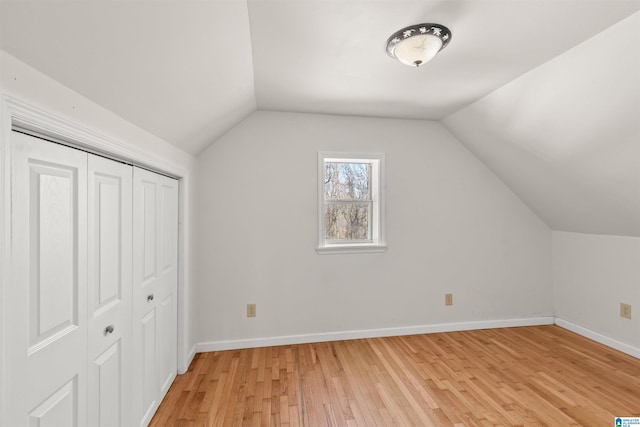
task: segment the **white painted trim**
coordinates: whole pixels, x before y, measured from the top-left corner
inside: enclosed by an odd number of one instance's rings
[[[15,125],[82,149],[121,160],[180,179],[180,190],[179,194],[180,212],[179,218],[180,230],[184,230],[179,241],[178,314],[178,325],[177,338],[178,342],[177,371],[186,371],[188,367],[187,338],[186,288],[189,278],[187,269],[188,259],[187,249],[190,244],[186,241],[191,224],[187,224],[190,187],[191,183],[188,171],[183,167],[165,160],[152,151],[148,151],[104,135],[85,127],[81,126],[10,96],[3,94],[0,100],[0,238],[0,296],[2,300],[0,304],[0,331],[3,337],[7,336],[4,332],[5,322],[2,306],[6,301],[4,288],[9,284],[11,263],[10,244],[10,187],[11,179],[10,140],[12,128]],[[5,367],[0,365],[0,402],[4,402],[3,396],[10,391],[4,389]],[[0,406],[0,425],[4,425],[6,411]],[[5,357],[3,344],[0,338],[0,354]]]
[[[360,245],[348,245],[344,245],[326,246],[320,246],[316,248],[317,254],[337,254],[360,253],[379,253],[387,251],[387,245],[372,245],[368,244]]]
[[[190,189],[193,184],[189,174],[185,173],[179,180],[179,210],[178,219],[179,223],[178,260],[178,284],[177,295],[178,299],[177,310],[177,372],[186,372],[191,361],[189,357],[187,337],[189,336],[189,330],[187,306],[187,302],[189,299],[187,284],[191,282],[188,267],[190,258],[192,255],[189,250],[190,245],[188,239],[192,225],[188,219],[189,215]]]
[[[2,124],[9,126],[9,132],[14,125],[32,131],[37,132],[77,147],[118,159],[130,162],[134,165],[149,169],[178,178],[184,177],[187,173],[185,169],[173,163],[166,161],[158,156],[155,152],[143,150],[137,147],[101,134],[91,129],[81,126],[10,96],[4,94],[1,101],[7,106],[6,111],[9,115],[7,122]]]
[[[187,362],[184,368],[179,370],[177,373],[181,375],[186,373],[194,358],[197,352],[196,350],[198,346],[194,344],[194,345],[189,352],[186,358],[186,362]]]
[[[555,319],[555,324],[566,329],[597,342],[637,358],[640,358],[640,348],[635,347],[619,341],[573,323],[557,317]]]
[[[4,306],[7,302],[6,290],[11,278],[11,253],[10,249],[11,235],[11,222],[10,217],[11,202],[10,179],[11,163],[9,139],[11,130],[11,117],[9,108],[6,102],[0,100],[0,363],[0,425],[7,425],[5,402],[4,396],[12,391],[6,389],[8,383],[5,379],[5,366],[4,362],[9,354],[5,354],[4,339],[7,335],[5,328],[4,315]]]
[[[223,341],[203,342],[196,345],[196,352],[204,352],[273,346],[298,344],[344,340],[385,337],[459,331],[515,327],[545,325],[554,324],[554,317],[543,317],[465,322],[436,324],[404,327],[335,332],[248,339]]]
[[[486,329],[546,325],[554,324],[619,351],[640,359],[640,348],[629,345],[557,317],[548,316],[529,318],[466,322],[450,323],[393,328],[321,333],[236,340],[207,342],[198,343],[194,348],[196,352],[205,352],[284,345],[288,345],[309,343],[395,336]]]

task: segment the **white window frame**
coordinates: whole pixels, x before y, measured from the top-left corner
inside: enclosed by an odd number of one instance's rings
[[[384,252],[387,248],[385,240],[385,214],[384,199],[385,192],[384,169],[385,157],[383,153],[354,153],[332,152],[318,152],[318,244],[316,251],[320,254]],[[324,212],[325,208],[324,189],[324,162],[367,163],[371,165],[371,214],[370,219],[371,239],[366,241],[354,241],[338,242],[324,238]]]

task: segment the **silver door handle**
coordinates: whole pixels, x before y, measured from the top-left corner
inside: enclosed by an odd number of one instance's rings
[[[105,329],[104,334],[107,335],[113,333],[114,329],[114,325],[112,324],[113,325],[108,325]]]
[[[150,294],[147,296],[147,300],[148,302],[153,300],[154,298],[154,294]]]

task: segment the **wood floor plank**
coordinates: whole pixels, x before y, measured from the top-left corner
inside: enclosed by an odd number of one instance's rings
[[[556,326],[537,326],[306,344],[196,354],[186,374],[177,377],[152,421],[151,426],[369,426],[590,426],[611,425],[615,416],[640,417],[640,360],[607,347]]]

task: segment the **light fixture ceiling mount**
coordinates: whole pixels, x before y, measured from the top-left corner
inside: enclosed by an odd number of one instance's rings
[[[451,31],[446,27],[442,25],[433,23],[424,23],[406,27],[396,32],[389,37],[386,43],[386,50],[389,56],[397,59],[405,65],[418,67],[434,58],[438,52],[446,47],[449,43],[451,39]]]

